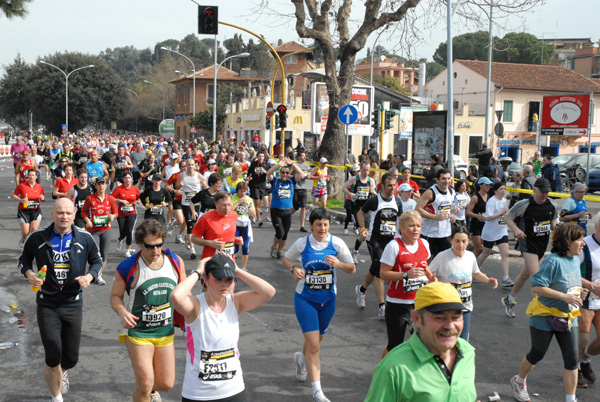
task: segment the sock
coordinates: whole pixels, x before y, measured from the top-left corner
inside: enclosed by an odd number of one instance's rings
[[[590,363],[592,356],[587,352],[587,348],[586,348],[581,359],[581,362],[586,364]]]
[[[313,390],[313,394],[321,390],[321,382],[319,381],[314,381],[316,382],[311,382],[312,390]]]
[[[305,356],[301,351],[298,359],[298,363],[303,364],[305,364],[306,363]]]
[[[503,276],[503,281],[505,281],[511,278],[508,276]]]
[[[566,395],[566,402],[575,402],[576,400],[576,395]]]
[[[359,290],[360,290],[361,293],[366,293],[367,289],[362,286],[364,285],[361,285]]]
[[[525,379],[521,378],[518,374],[515,379],[516,382],[519,383],[526,383],[526,377]]]
[[[379,303],[379,307],[385,306],[387,304],[385,303]]]
[[[62,394],[57,395],[59,396],[53,397],[52,398],[52,402],[63,402],[63,399]]]
[[[512,303],[514,303],[516,301],[516,297],[513,297],[513,296],[509,294],[508,297],[508,301]]]

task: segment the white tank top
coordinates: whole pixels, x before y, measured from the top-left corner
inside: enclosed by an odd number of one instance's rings
[[[198,173],[194,172],[192,176],[189,176],[185,170],[182,174],[183,174],[182,188],[181,187],[182,195],[182,205],[189,205],[191,199],[195,195],[202,190],[202,186],[198,177]]]
[[[186,365],[182,390],[182,396],[188,399],[203,401],[204,400],[213,400],[231,397],[245,390],[237,345],[239,338],[239,328],[238,313],[231,295],[226,296],[227,305],[222,313],[218,314],[209,309],[205,296],[206,292],[196,296],[200,303],[200,311],[196,319],[191,323],[186,325],[186,342],[187,346]]]
[[[429,204],[425,207],[426,211],[436,215],[446,212],[450,213],[454,199],[454,190],[449,187],[444,194],[439,191],[437,184],[435,184],[429,188],[433,191],[435,197],[434,201]],[[451,235],[451,227],[450,218],[442,221],[423,218],[421,234],[426,237],[439,238],[447,237]]]
[[[165,179],[167,180],[175,173],[176,173],[180,172],[180,168],[177,164],[176,166],[167,165],[165,168]]]

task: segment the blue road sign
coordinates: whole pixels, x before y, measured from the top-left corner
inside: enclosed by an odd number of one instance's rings
[[[356,122],[356,121],[358,117],[358,113],[357,108],[351,105],[344,105],[346,106],[341,107],[338,113],[338,117],[341,122],[346,125],[350,125]]]
[[[68,129],[67,124],[62,124],[62,130],[67,130]]]

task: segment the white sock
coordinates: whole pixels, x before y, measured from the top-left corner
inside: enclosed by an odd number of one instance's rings
[[[575,402],[576,400],[576,395],[566,395],[566,402]]]
[[[516,301],[516,297],[513,297],[513,296],[509,294],[508,297],[508,301],[512,303],[514,303]]]
[[[298,363],[303,364],[305,364],[306,363],[305,356],[302,352],[300,352],[298,360]]]
[[[53,397],[52,398],[52,402],[63,402],[63,399],[62,394],[57,395],[59,396]]]
[[[321,390],[321,382],[319,381],[314,381],[316,382],[311,382],[311,383],[313,394]]]
[[[508,276],[503,276],[503,281],[506,281],[511,278]]]
[[[526,383],[526,377],[525,379],[521,378],[518,374],[515,379],[516,382],[519,383]]]

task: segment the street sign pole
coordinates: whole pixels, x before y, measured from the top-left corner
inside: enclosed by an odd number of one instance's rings
[[[345,149],[344,162],[343,164],[345,168],[344,171],[345,175],[344,175],[346,182],[348,179],[348,170],[346,166],[346,160],[348,157],[348,126],[346,123],[345,128]]]

